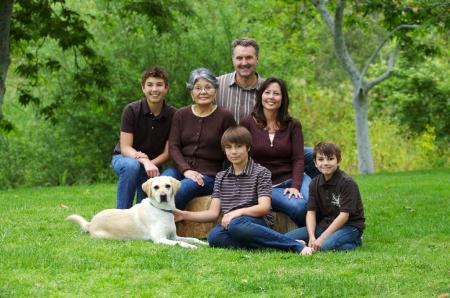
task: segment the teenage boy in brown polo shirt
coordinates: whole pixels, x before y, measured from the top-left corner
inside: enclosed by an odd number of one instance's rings
[[[165,102],[164,98],[169,88],[167,73],[162,68],[156,67],[152,67],[145,70],[142,75],[141,82],[141,87],[145,97],[139,100],[129,103],[123,110],[121,123],[120,140],[114,150],[114,155],[112,159],[112,166],[114,170],[119,177],[117,192],[117,208],[122,209],[130,208],[133,204],[134,195],[137,191],[137,196],[136,203],[139,203],[146,196],[141,187],[141,185],[149,178],[160,175],[160,166],[169,159],[168,146],[168,139],[171,125],[172,117],[176,109]]]
[[[358,186],[354,180],[339,168],[339,164],[341,160],[341,152],[336,144],[329,142],[321,142],[314,147],[313,154],[314,160],[317,168],[322,174],[314,178],[310,184],[310,191],[306,219],[306,227],[297,229],[286,234],[289,238],[300,240],[307,241],[309,247],[315,251],[344,250],[354,249],[362,244],[361,238],[365,225],[365,220],[362,202]]]

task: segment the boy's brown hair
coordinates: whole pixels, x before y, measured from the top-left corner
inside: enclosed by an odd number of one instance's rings
[[[225,146],[231,143],[247,145],[247,148],[251,148],[252,142],[252,137],[248,129],[242,126],[233,126],[229,128],[223,133],[221,140],[221,145],[223,150],[224,150]]]
[[[167,72],[162,68],[157,66],[153,66],[153,67],[148,68],[142,73],[141,80],[141,86],[143,87],[146,81],[149,77],[153,77],[160,78],[164,80],[166,86],[168,86],[168,82],[169,80]]]
[[[341,160],[341,151],[339,147],[335,144],[331,142],[328,142],[324,141],[326,142],[321,142],[316,145],[313,150],[313,158],[315,162],[316,158],[316,157],[318,153],[322,154],[328,157],[336,156],[337,161],[340,162]]]

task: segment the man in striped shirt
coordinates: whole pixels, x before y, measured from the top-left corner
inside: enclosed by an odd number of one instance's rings
[[[240,119],[252,112],[255,102],[257,91],[264,80],[256,71],[256,67],[258,64],[259,50],[259,46],[255,40],[244,38],[234,40],[232,44],[232,60],[235,71],[218,77],[219,85],[217,97],[217,104],[224,107],[232,112],[238,124]]]
[[[271,207],[271,198],[272,188],[270,171],[249,158],[248,152],[251,146],[252,138],[249,132],[244,126],[230,127],[224,133],[220,142],[231,165],[227,170],[217,173],[210,208],[205,211],[196,212],[179,210],[174,211],[176,220],[186,220],[198,222],[207,222],[216,221],[222,213],[222,218],[219,222],[208,234],[209,245],[213,247],[254,249],[259,248],[272,248],[299,253],[303,255],[310,255],[312,251],[305,243],[294,240],[269,228],[271,221],[269,214]]]
[[[259,62],[259,45],[255,40],[246,38],[237,39],[232,42],[232,60],[235,71],[217,77],[219,86],[216,98],[216,103],[220,106],[222,106],[231,111],[235,119],[238,124],[243,117],[252,113],[256,98],[257,92],[264,80],[255,70]],[[320,174],[314,164],[313,157],[313,151],[311,147],[304,147],[305,162],[304,169],[305,173],[312,178]]]

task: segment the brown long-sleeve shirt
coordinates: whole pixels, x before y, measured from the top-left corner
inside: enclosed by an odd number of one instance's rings
[[[191,106],[187,106],[178,110],[175,114],[173,118],[171,131],[169,139],[169,153],[175,167],[182,173],[188,170],[194,170],[208,176],[215,176],[222,168],[225,156],[221,148],[221,138],[224,131],[230,127],[236,125],[233,115],[229,111],[222,107],[218,106],[216,110],[211,114],[205,117],[199,117],[193,114]]]

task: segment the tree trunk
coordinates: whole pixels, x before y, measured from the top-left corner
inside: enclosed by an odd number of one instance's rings
[[[361,88],[361,89],[355,86],[354,88],[359,90],[354,90],[353,97],[353,106],[355,114],[356,141],[357,145],[358,157],[358,167],[359,173],[374,173],[374,166],[372,157],[371,152],[371,145],[368,126],[368,102],[367,91]]]
[[[4,97],[6,90],[6,77],[10,62],[9,40],[10,32],[10,27],[12,15],[13,0],[2,0],[0,3],[0,121],[2,118],[2,108]]]

